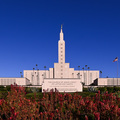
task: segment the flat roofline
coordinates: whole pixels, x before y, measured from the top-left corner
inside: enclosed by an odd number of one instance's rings
[[[70,69],[74,69],[74,71],[101,71],[99,70],[92,70],[90,69],[88,70],[89,69],[85,70],[87,69],[81,70],[83,69],[77,70],[76,70],[73,68],[68,68]],[[44,71],[46,70],[42,69],[36,70],[37,69],[33,70],[22,70],[25,71]],[[48,70],[49,72],[50,67],[49,69],[46,69],[47,72]],[[52,69],[53,69],[53,68],[52,67]]]
[[[0,77],[1,78],[22,78],[20,77]],[[24,77],[23,76],[23,78],[24,78]]]
[[[25,71],[50,71],[48,70],[22,70]]]
[[[79,79],[82,80],[80,78],[43,78],[46,79]]]
[[[112,77],[108,78],[110,77],[106,78],[98,78],[101,79],[118,79],[116,78]],[[119,79],[120,79],[119,77],[118,80]]]

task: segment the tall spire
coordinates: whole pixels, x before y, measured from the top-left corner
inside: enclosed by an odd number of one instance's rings
[[[61,25],[61,30],[62,28],[62,23]]]
[[[62,25],[61,25],[60,38],[60,39],[58,43],[58,62],[62,65],[64,62],[65,64],[65,42],[63,36]]]
[[[63,33],[62,28],[63,26],[61,24],[61,29],[60,36],[60,40],[63,40]]]

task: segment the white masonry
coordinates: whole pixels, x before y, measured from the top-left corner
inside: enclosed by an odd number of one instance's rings
[[[78,78],[84,83],[86,84],[84,85],[89,85],[97,78],[99,78],[99,72],[98,70],[94,71],[88,70],[90,71],[86,70],[74,70],[74,68],[70,68],[69,66],[71,65],[69,63],[65,63],[65,45],[64,36],[62,28],[62,27],[61,25],[60,36],[60,40],[58,42],[58,63],[54,63],[54,68],[49,68],[49,70],[24,70],[24,77],[30,80],[31,84],[34,85],[42,85],[44,81],[44,79],[48,78],[53,79],[59,78],[63,79],[63,78],[67,79],[71,78],[75,79]]]

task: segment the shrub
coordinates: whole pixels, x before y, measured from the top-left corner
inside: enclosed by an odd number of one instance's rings
[[[120,91],[120,87],[116,87],[116,86],[112,89],[114,89],[114,92]]]
[[[25,87],[25,92],[28,93],[32,93],[31,89],[29,88],[31,87]]]
[[[0,91],[5,91],[5,87],[4,86],[0,86]]]
[[[88,88],[83,88],[83,92],[88,92]]]
[[[40,93],[30,93],[26,94],[26,98],[29,99],[33,98],[32,99],[37,99],[37,100],[41,98],[42,98],[43,94],[39,92]],[[35,98],[35,97],[36,97],[37,98]]]
[[[89,87],[88,90],[90,92],[97,92],[98,90],[98,88],[94,87]]]
[[[91,92],[75,93],[71,94],[67,93],[60,93],[56,90],[54,93],[52,90],[50,92],[38,93],[33,93],[25,94],[25,88],[14,85],[15,86],[11,86],[11,91],[10,91],[5,99],[0,99],[0,119],[3,120],[19,120],[23,119],[34,120],[120,120],[120,98],[116,95],[113,93],[104,92],[104,94],[100,94],[100,90],[98,93]],[[26,99],[27,95],[32,96],[34,95],[34,99]],[[90,96],[84,97],[80,96],[86,94]],[[91,98],[91,95],[95,95],[93,96]]]
[[[0,99],[6,99],[6,98],[8,94],[8,92],[6,91],[0,91]]]
[[[30,88],[33,93],[35,93],[39,92],[39,89],[34,87],[32,87]]]
[[[42,88],[38,88],[40,93],[41,91],[42,93]]]
[[[34,93],[41,92],[41,88],[31,87],[26,87],[25,89],[26,93]]]
[[[6,90],[9,91],[11,90],[11,86],[9,85],[10,86],[6,86]]]
[[[119,91],[115,93],[118,98],[120,98],[120,91]]]
[[[11,90],[12,91],[8,92],[7,99],[4,99],[0,100],[0,118],[1,120],[8,119],[6,120],[10,119],[8,120],[24,119],[35,119],[40,117],[38,117],[39,115],[39,104],[36,103],[38,102],[30,100],[25,98],[25,89],[22,87],[18,87],[16,84],[15,86],[11,86]]]
[[[91,97],[95,96],[95,93],[91,92],[80,92],[77,94],[83,97]]]
[[[98,87],[98,91],[99,89],[101,93],[103,93],[107,91],[107,88],[105,87]]]
[[[107,91],[110,93],[114,92],[113,89],[113,87],[107,87]]]

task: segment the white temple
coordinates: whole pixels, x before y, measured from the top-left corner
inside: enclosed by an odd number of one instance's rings
[[[49,68],[49,70],[24,70],[24,77],[30,80],[30,83],[33,85],[42,85],[44,81],[44,79],[48,78],[53,79],[59,78],[60,79],[64,79],[62,78],[69,79],[80,79],[81,81],[82,82],[86,84],[84,85],[89,85],[93,83],[93,81],[97,78],[99,78],[99,71],[94,71],[88,70],[90,71],[82,70],[74,70],[74,68],[70,68],[69,66],[71,65],[69,63],[65,63],[65,45],[64,36],[62,28],[62,25],[61,27],[60,36],[60,40],[58,42],[58,63],[54,63],[54,68]]]
[[[70,68],[70,64],[69,63],[65,63],[65,44],[63,31],[61,25],[60,36],[60,40],[58,42],[58,63],[54,63],[54,68],[49,68],[49,70],[24,70],[24,77],[22,78],[0,78],[0,85],[10,85],[15,83],[19,85],[28,85],[30,84],[34,86],[40,86],[44,84],[44,86],[45,86],[44,82],[48,80],[53,81],[57,80],[60,81],[67,80],[71,81],[76,80],[76,81],[78,80],[85,85],[90,85],[94,83],[94,84],[99,85],[105,86],[110,85],[120,85],[119,78],[118,79],[114,78],[116,79],[103,78],[99,78],[99,71],[97,70],[74,70],[74,68]]]

